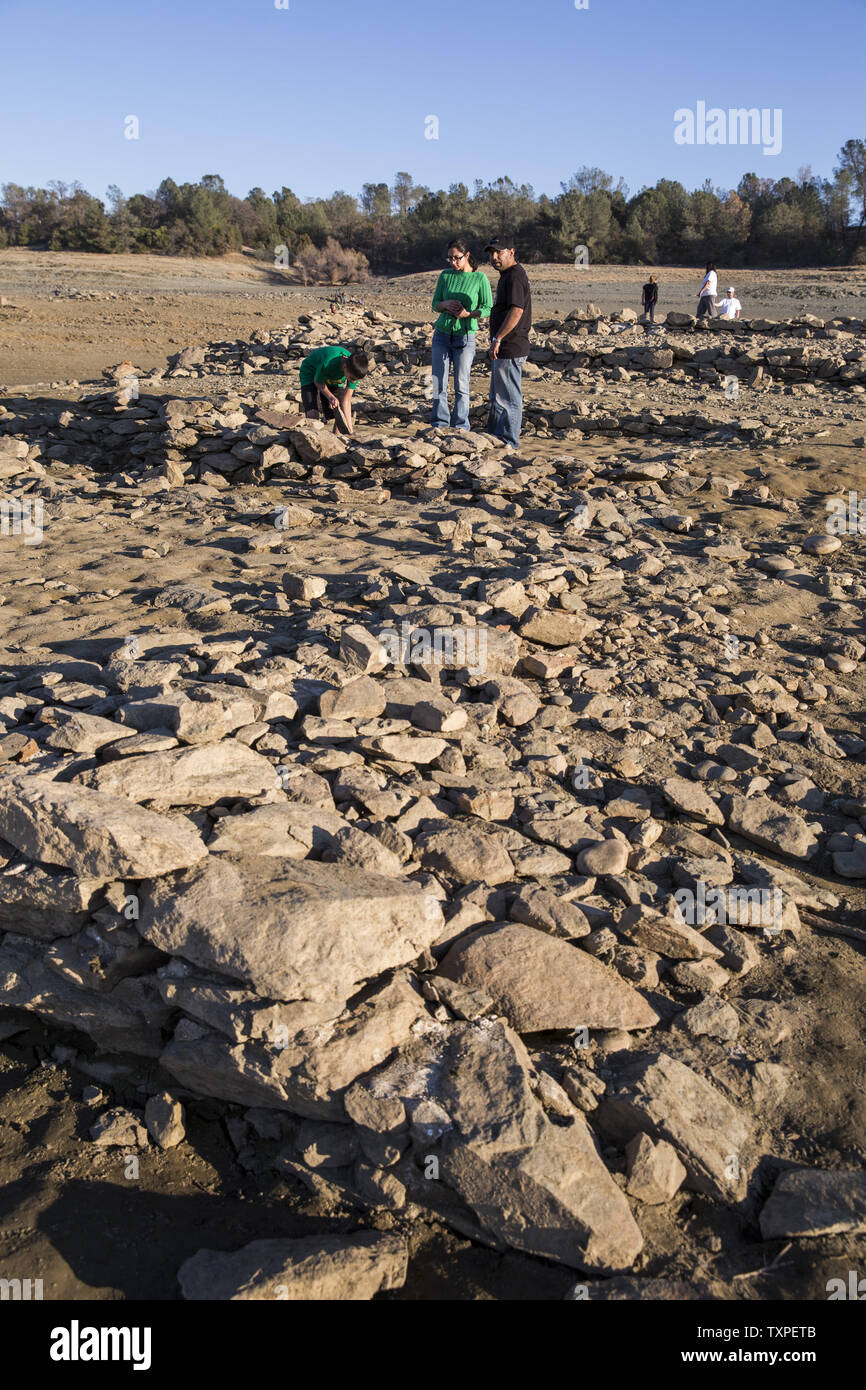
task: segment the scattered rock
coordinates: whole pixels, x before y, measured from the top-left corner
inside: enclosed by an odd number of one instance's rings
[[[178,1279],[184,1299],[191,1301],[363,1301],[372,1299],[378,1292],[402,1287],[405,1281],[408,1258],[407,1242],[401,1236],[368,1231],[357,1235],[317,1236],[294,1239],[268,1239],[253,1242],[231,1254],[203,1249],[180,1266]]]
[[[801,859],[810,859],[818,849],[819,841],[807,824],[797,813],[786,809],[764,796],[746,797],[735,795],[729,799],[726,815],[729,829],[769,850]]]
[[[861,1172],[827,1171],[802,1169],[783,1173],[778,1179],[772,1193],[762,1208],[759,1220],[762,1239],[813,1237],[824,1235],[861,1234],[866,1230],[866,1176]]]
[[[642,1132],[631,1138],[625,1149],[628,1176],[627,1193],[648,1205],[657,1205],[670,1201],[679,1189],[686,1176],[686,1170],[672,1146],[664,1140],[654,1142],[646,1133]]]
[[[145,1107],[145,1124],[148,1132],[155,1143],[162,1149],[174,1148],[186,1138],[183,1107],[180,1102],[176,1100],[166,1091],[149,1098]]]
[[[116,1107],[105,1112],[91,1127],[90,1136],[95,1145],[102,1147],[137,1148],[145,1149],[148,1145],[148,1136],[147,1131],[138,1118],[131,1112],[120,1107]]]

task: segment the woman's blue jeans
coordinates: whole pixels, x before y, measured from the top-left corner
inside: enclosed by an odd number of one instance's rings
[[[476,334],[452,335],[437,329],[434,333],[432,343],[432,378],[433,390],[431,420],[432,426],[449,426],[469,431],[469,406],[470,372],[476,349]],[[448,399],[448,383],[449,371],[452,365],[454,373],[454,406],[449,416]]]

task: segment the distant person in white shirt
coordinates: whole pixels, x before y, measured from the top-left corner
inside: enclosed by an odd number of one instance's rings
[[[718,279],[715,264],[711,262],[706,265],[706,274],[699,290],[697,313],[697,319],[704,316],[715,317],[715,299],[718,288]]]
[[[741,303],[735,296],[735,288],[732,286],[727,289],[727,296],[722,300],[716,303],[716,307],[719,312],[720,317],[731,320],[739,319],[742,307]]]

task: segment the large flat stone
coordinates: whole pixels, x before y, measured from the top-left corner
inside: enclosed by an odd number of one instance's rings
[[[290,1042],[279,1059],[279,1072],[293,1112],[316,1118],[345,1119],[343,1093],[360,1076],[380,1065],[402,1044],[409,1039],[412,1025],[426,1013],[423,999],[409,983],[398,976],[324,1029],[315,1029],[304,1032]]]
[[[183,1020],[160,1056],[160,1066],[190,1091],[240,1105],[289,1110],[288,1101],[281,1080],[275,1073],[276,1053],[261,1043],[233,1043],[213,1030]]]
[[[197,971],[175,958],[156,973],[156,982],[162,998],[169,1005],[180,1010],[193,1020],[223,1035],[233,1044],[245,1042],[260,1043],[277,1051],[306,1030],[330,1024],[342,1014],[343,1000],[278,1002],[264,1000],[254,993],[216,975]]]
[[[798,1170],[780,1174],[773,1191],[762,1209],[759,1220],[762,1235],[765,1240],[788,1237],[793,1238],[828,1235],[859,1234],[866,1232],[866,1173],[860,1171]]]
[[[718,959],[722,952],[702,934],[675,916],[668,916],[642,903],[626,907],[615,929],[626,941],[642,950],[654,952],[672,959],[681,960]]]
[[[85,879],[60,871],[49,870],[31,862],[18,862],[0,873],[0,930],[9,931],[46,941],[75,933],[85,924],[91,911],[98,906],[103,879]]]
[[[65,868],[77,875],[106,881],[124,878],[143,879],[189,867],[207,856],[205,847],[193,828],[146,810],[131,801],[78,785],[57,783],[45,777],[22,775],[0,780],[0,835],[29,859]]]
[[[192,700],[185,693],[178,691],[148,700],[132,702],[122,707],[119,713],[120,720],[131,728],[143,731],[157,728],[168,731],[187,744],[208,744],[219,741],[237,728],[253,722],[256,717],[256,706],[250,698],[240,693],[226,695],[224,701],[217,698]]]
[[[836,873],[845,878],[858,879],[866,879],[866,844],[862,840],[855,842],[853,850],[836,852],[833,856],[833,868]]]
[[[125,758],[77,776],[76,782],[108,794],[127,797],[135,802],[154,801],[166,806],[213,805],[224,798],[242,798],[258,796],[278,786],[276,774],[269,760],[232,738],[221,743],[156,752],[143,756]]]
[[[49,706],[40,711],[40,723],[54,727],[46,740],[47,746],[62,751],[69,751],[84,755],[92,755],[105,746],[134,736],[135,731],[106,718],[87,714],[81,711]]]
[[[319,712],[322,717],[346,720],[359,719],[375,719],[384,713],[386,705],[386,689],[384,685],[367,676],[360,676],[339,689],[331,689],[322,692],[319,698]]]
[[[677,776],[671,776],[662,780],[661,789],[665,798],[674,808],[695,819],[710,825],[719,826],[724,825],[724,817],[719,806],[700,785],[685,778]]]
[[[279,860],[268,856],[220,855],[187,872],[147,885],[138,929],[149,941],[168,953],[248,984],[256,993],[278,1000],[347,998],[359,984],[389,968],[410,961],[442,935],[443,915],[438,900],[414,885],[333,864]]]
[[[235,1252],[201,1250],[182,1265],[177,1276],[184,1299],[194,1301],[362,1301],[371,1299],[377,1292],[403,1287],[408,1263],[408,1248],[405,1238],[396,1234],[363,1232],[350,1235],[312,1236],[295,1239],[267,1239],[254,1242]]]
[[[577,614],[559,610],[550,610],[533,607],[524,614],[519,625],[520,636],[525,639],[548,646],[559,648],[582,644],[586,637],[600,626],[599,621],[585,614]]]
[[[605,1273],[631,1268],[644,1242],[624,1196],[604,1166],[584,1118],[577,1115],[569,1128],[557,1127],[545,1120],[537,1143],[528,1151],[512,1154],[495,1164],[489,1164],[471,1147],[457,1143],[443,1160],[442,1172],[476,1214],[484,1228],[517,1249],[584,1270]]]
[[[303,1003],[254,1007],[220,1001],[217,990],[201,991],[193,998],[182,982],[160,981],[163,998],[202,1018],[209,1028],[183,1023],[161,1056],[161,1065],[191,1090],[236,1103],[288,1110],[312,1119],[346,1121],[344,1094],[358,1077],[387,1061],[398,1047],[411,1039],[411,1026],[426,1012],[421,995],[399,976],[378,989],[361,1004],[344,1011],[340,1004],[318,1005]]]
[[[728,829],[745,837],[766,849],[801,859],[810,859],[818,849],[819,841],[801,816],[764,796],[745,797],[735,793],[725,803]]]
[[[422,833],[416,840],[416,849],[425,868],[441,872],[463,883],[478,881],[493,885],[505,882],[514,877],[514,866],[508,853],[496,837],[479,832],[466,825],[454,824]]]
[[[305,859],[311,851],[318,853],[330,847],[338,832],[349,827],[349,823],[335,811],[296,802],[259,807],[244,814],[224,817],[218,822],[208,846],[209,853],[251,854],[270,855],[281,858]]]

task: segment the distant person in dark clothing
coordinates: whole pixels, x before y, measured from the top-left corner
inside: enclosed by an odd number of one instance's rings
[[[500,236],[484,247],[500,277],[490,319],[491,389],[487,431],[494,434],[515,449],[519,448],[519,440],[522,421],[522,372],[529,353],[529,335],[532,319],[531,289],[526,272],[517,260],[512,237]]]
[[[654,324],[654,318],[655,308],[658,297],[658,284],[654,276],[650,276],[649,280],[643,287],[642,295],[643,297],[643,309],[645,319]]]

